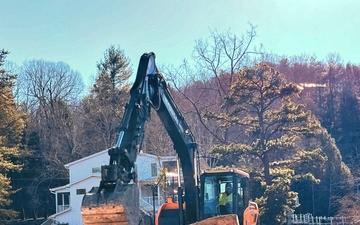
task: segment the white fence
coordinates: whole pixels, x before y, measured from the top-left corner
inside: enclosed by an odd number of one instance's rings
[[[319,225],[360,225],[360,216],[358,217],[332,217],[318,216],[314,216],[311,214],[292,214],[289,223],[290,224]]]

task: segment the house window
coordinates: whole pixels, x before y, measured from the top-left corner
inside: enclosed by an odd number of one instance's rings
[[[86,194],[86,189],[76,189],[76,193],[77,195],[81,195]]]
[[[101,171],[100,167],[94,167],[96,168],[92,168],[92,173],[100,173]]]
[[[157,175],[157,163],[151,163],[151,175],[152,177],[156,177]]]
[[[65,210],[69,208],[70,206],[70,192],[59,192],[61,193],[57,193],[57,212],[60,212]]]

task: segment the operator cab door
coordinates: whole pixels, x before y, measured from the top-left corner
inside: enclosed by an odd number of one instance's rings
[[[231,172],[213,172],[202,174],[200,179],[201,181],[200,209],[201,219],[209,218],[215,216],[225,214],[237,214],[239,219],[242,220],[244,210],[246,206],[248,199],[247,192],[246,188],[247,188],[248,177],[242,175],[237,173]],[[229,186],[231,186],[231,190],[229,190]]]

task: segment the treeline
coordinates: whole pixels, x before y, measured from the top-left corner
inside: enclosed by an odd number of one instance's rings
[[[162,72],[168,81],[176,101],[196,137],[200,155],[208,160],[211,167],[238,167],[252,174],[252,196],[261,207],[261,224],[280,224],[285,221],[287,213],[292,212],[326,216],[340,214],[351,216],[359,212],[356,192],[358,188],[359,176],[359,92],[359,85],[360,66],[350,64],[344,65],[337,55],[329,55],[327,61],[317,61],[315,57],[306,56],[296,57],[283,57],[267,54],[255,46],[256,29],[250,25],[248,32],[241,36],[228,32],[221,33],[213,32],[208,40],[197,40],[191,64],[185,62],[180,68],[165,67]],[[1,219],[37,217],[47,216],[55,212],[54,195],[49,192],[49,188],[68,184],[67,172],[62,165],[113,146],[116,141],[124,108],[129,96],[129,78],[133,72],[122,49],[111,45],[97,65],[98,71],[96,79],[88,95],[82,97],[83,85],[79,75],[65,63],[34,60],[25,62],[17,72],[4,68],[4,60],[8,52],[1,51],[1,93],[7,93],[0,98],[1,110],[0,145],[2,153],[0,167],[5,193],[0,196]],[[145,152],[158,155],[174,154],[173,145],[153,112],[153,118],[148,123],[143,148]]]

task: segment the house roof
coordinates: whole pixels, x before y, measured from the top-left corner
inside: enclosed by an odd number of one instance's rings
[[[162,161],[168,160],[166,161],[172,161],[176,160],[176,156],[161,156],[159,157],[163,160]]]
[[[86,177],[75,182],[67,184],[63,186],[53,188],[49,189],[51,193],[53,193],[57,191],[66,189],[70,188],[70,186],[74,185],[83,181],[87,180],[91,178],[99,178],[102,176],[98,175],[93,175]]]
[[[51,219],[53,219],[62,214],[64,214],[72,210],[70,209],[72,208],[67,208],[69,209],[66,209],[57,213],[53,214],[48,217]]]
[[[91,158],[93,158],[108,152],[109,149],[104,149],[106,150],[103,150],[94,154],[88,156],[75,161],[69,163],[64,165],[64,167],[68,169],[70,166],[76,164],[87,160]]]
[[[103,150],[94,154],[88,156],[72,162],[66,164],[63,166],[67,169],[69,169],[69,167],[73,165],[87,160],[98,156],[108,152],[109,149],[104,149],[106,150]],[[152,158],[158,158],[158,156],[146,153],[143,153],[142,151],[138,154],[141,155]],[[164,160],[165,159],[169,160],[169,159],[173,158],[172,159],[176,156],[161,156],[160,158]]]
[[[140,151],[138,155],[142,155],[150,158],[154,158],[157,159],[158,157],[158,156],[151,154],[145,153],[142,151]],[[164,158],[162,156],[159,158]]]

